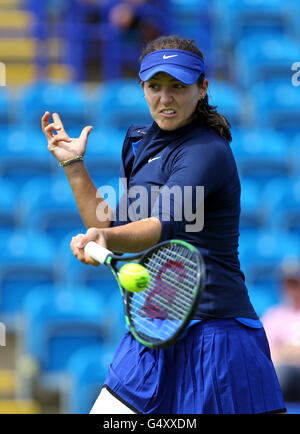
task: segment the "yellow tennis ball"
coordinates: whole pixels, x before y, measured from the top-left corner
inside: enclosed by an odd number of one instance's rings
[[[139,292],[144,290],[148,286],[150,278],[149,274],[145,267],[137,263],[129,263],[122,266],[119,272],[119,279],[122,286],[127,290],[131,292]]]

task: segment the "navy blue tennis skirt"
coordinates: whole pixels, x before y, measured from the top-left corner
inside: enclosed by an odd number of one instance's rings
[[[137,412],[147,414],[252,414],[285,411],[285,405],[270,355],[267,339],[263,328],[256,329],[248,327],[232,319],[203,321],[190,327],[184,337],[174,345],[166,349],[149,349],[138,342],[129,332],[125,335],[117,349],[109,369],[105,384],[113,393]]]

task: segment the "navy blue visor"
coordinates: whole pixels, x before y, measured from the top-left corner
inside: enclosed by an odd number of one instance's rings
[[[203,59],[199,56],[188,51],[176,49],[166,49],[162,50],[158,50],[150,53],[144,57],[141,63],[139,74],[140,79],[144,82],[149,80],[156,74],[160,72],[166,73],[183,83],[188,85],[192,85],[199,79],[200,75],[205,73]]]

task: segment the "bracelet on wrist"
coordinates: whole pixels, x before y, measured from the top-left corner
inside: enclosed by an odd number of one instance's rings
[[[83,161],[83,155],[79,155],[71,159],[63,161],[60,162],[59,165],[60,166],[64,167],[69,165],[78,161]]]

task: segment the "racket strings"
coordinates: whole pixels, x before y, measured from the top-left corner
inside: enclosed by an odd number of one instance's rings
[[[184,303],[186,304],[180,304],[175,301],[173,301],[171,306],[169,307],[167,312],[168,314],[168,319],[178,319],[178,317],[182,317],[183,314],[190,308],[190,304]],[[166,298],[156,293],[155,296],[154,302],[156,306],[156,307],[161,308],[161,312],[165,310]],[[146,300],[138,295],[134,295],[135,299],[134,302],[136,306],[136,307],[143,308],[150,308],[152,304],[145,305]],[[144,312],[143,316],[147,316],[146,312],[145,314]],[[141,315],[141,313],[138,314]]]
[[[198,280],[199,269],[191,251],[181,245],[172,245],[163,248],[155,252],[144,264],[150,275],[150,283],[147,289],[141,293],[136,293],[131,297],[130,308],[131,316],[137,330],[148,338],[156,340],[165,340],[169,338],[176,332],[190,310],[194,299]]]
[[[172,285],[178,285],[178,273],[172,269],[173,270],[167,270],[161,278],[163,282],[166,282]],[[147,264],[146,268],[150,274],[150,275],[157,276],[160,270],[160,268],[156,263],[153,267],[153,264]],[[197,276],[195,275],[194,281],[186,282],[185,283],[185,289],[187,288],[192,290],[193,291],[195,287],[195,283],[197,282]],[[180,269],[177,270],[180,271]]]
[[[177,307],[180,309],[185,306],[189,308],[191,299],[190,294],[194,292],[197,281],[197,268],[192,282],[188,280],[190,276],[186,267],[184,267],[185,276],[184,277],[184,281],[179,284],[177,271],[182,272],[182,269],[187,258],[177,254],[175,257],[176,261],[180,260],[180,264],[182,268],[176,266],[174,271],[174,254],[172,260],[171,264],[173,268],[171,269],[166,269],[162,276],[162,281],[168,285],[163,286],[158,284],[161,282],[157,280],[157,276],[163,265],[170,260],[170,255],[167,255],[165,251],[161,250],[160,254],[154,254],[151,258],[148,264],[144,264],[149,272],[153,275],[154,279],[151,279],[152,285],[160,286],[160,291],[156,294],[158,298],[162,294],[164,303],[168,294],[169,284],[174,292],[174,286],[178,295],[180,295],[180,302]],[[191,261],[188,262],[195,268],[195,264]],[[173,299],[173,304],[176,305],[176,298]],[[153,290],[153,286],[150,286],[149,291]]]
[[[169,315],[168,319],[163,319],[159,318],[155,319],[151,319],[150,317],[142,316],[137,310],[134,314],[134,311],[131,312],[133,322],[135,323],[135,328],[140,332],[144,334],[148,333],[147,334],[147,338],[152,337],[158,337],[165,340],[167,339],[175,333],[179,327],[182,321],[182,318],[178,318],[178,314],[171,317],[169,309]],[[135,307],[142,307],[143,305],[136,304],[138,305]],[[156,298],[155,303],[159,302]],[[162,307],[165,305],[161,304],[159,305]]]
[[[177,290],[177,297],[173,299],[168,309],[169,315],[174,314],[173,317],[176,318],[181,311],[185,311],[189,308],[190,304],[191,297],[186,296],[186,292],[182,293],[184,292],[179,293],[179,290]],[[162,308],[165,304],[169,293],[162,288],[160,286],[159,291],[156,291],[154,296],[152,297],[155,297],[155,302],[157,302],[157,304],[161,304]],[[148,293],[153,293],[154,289],[155,289],[155,285],[152,283],[149,287]],[[180,294],[180,302],[177,301],[177,299]]]
[[[190,302],[190,300],[191,298],[186,295],[186,290],[185,292],[181,292],[181,297],[179,305],[178,303],[178,307],[179,309],[182,307],[188,307]],[[169,293],[168,292],[163,290],[163,288],[160,288],[160,293],[157,291],[158,292],[154,295],[159,299],[157,300],[161,299],[164,304],[167,297],[163,297],[165,296]],[[177,281],[174,279],[169,278],[168,277],[169,283],[172,283],[172,285],[176,284]],[[150,282],[149,288],[149,292],[152,291],[153,291],[154,287],[153,283],[151,284]],[[171,302],[175,305],[177,305],[176,299]],[[146,269],[149,271],[149,268]]]
[[[184,284],[182,288],[185,292],[190,288],[193,292],[198,280],[198,268],[196,264],[188,258],[171,249],[172,255],[170,255],[170,252],[166,252],[163,250],[158,254],[154,254],[151,258],[148,264],[145,264],[146,268],[152,270],[155,276],[164,264],[168,264],[172,266],[172,269],[167,269],[162,278],[168,281],[169,284],[178,285],[178,276],[177,271],[182,272],[180,271],[184,271]],[[174,265],[177,261],[180,265],[176,266],[174,271]]]
[[[178,260],[182,264],[185,266],[186,271],[188,266],[188,273],[185,283],[186,286],[190,286],[193,290],[195,286],[195,283],[197,280],[198,269],[192,261],[185,261],[186,258],[182,256],[178,255],[176,255],[174,260]],[[162,252],[161,258],[155,255],[155,259],[164,259],[162,260],[168,261],[169,259],[167,255]],[[158,270],[154,268],[155,273]],[[148,269],[148,266],[150,267],[150,265],[145,267]],[[174,283],[178,282],[177,281],[176,279]],[[176,272],[172,272],[175,274],[176,276]],[[191,279],[190,281],[187,279]],[[156,265],[155,263],[154,266]]]

